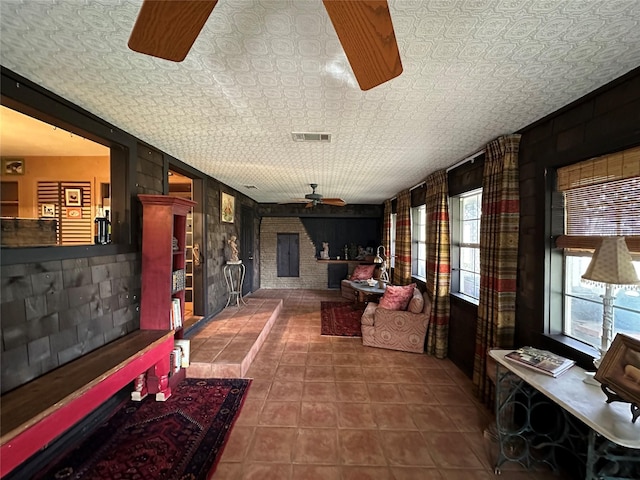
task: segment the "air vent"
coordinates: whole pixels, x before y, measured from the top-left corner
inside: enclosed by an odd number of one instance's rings
[[[257,189],[257,186],[253,185],[244,185],[244,188],[249,189]]]
[[[327,142],[331,142],[331,134],[327,133],[312,133],[292,132],[292,137],[294,141],[301,142],[312,141]]]

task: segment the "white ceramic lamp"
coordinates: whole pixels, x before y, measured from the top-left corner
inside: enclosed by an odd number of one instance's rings
[[[614,293],[614,288],[637,288],[640,282],[632,262],[632,258],[626,244],[625,237],[614,236],[610,237],[604,237],[596,250],[586,271],[582,276],[583,280],[590,284],[606,287],[603,297],[603,317],[601,343],[599,350],[600,356],[594,360],[594,364],[597,368],[611,344],[613,328],[613,303],[615,298]]]

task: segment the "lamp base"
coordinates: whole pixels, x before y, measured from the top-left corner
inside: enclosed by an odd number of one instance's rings
[[[585,376],[583,379],[583,383],[590,385],[597,386],[601,386],[600,382],[596,380],[595,380],[594,376],[596,372],[585,372]]]

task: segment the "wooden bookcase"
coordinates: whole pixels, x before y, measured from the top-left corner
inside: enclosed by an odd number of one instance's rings
[[[183,198],[161,195],[139,194],[138,197],[143,205],[142,228],[142,270],[140,328],[150,330],[170,330],[172,301],[175,297],[180,300],[181,318],[184,318],[185,291],[186,243],[187,216],[196,202]],[[181,288],[174,289],[174,272],[181,272],[182,283]],[[182,338],[184,329],[178,328],[176,332],[176,338]],[[177,238],[177,249],[173,249],[173,238]]]

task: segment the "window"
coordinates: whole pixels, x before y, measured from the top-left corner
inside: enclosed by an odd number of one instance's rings
[[[480,227],[482,190],[479,189],[451,198],[452,226],[452,279],[451,290],[458,293],[478,300],[480,287]]]
[[[111,149],[100,144],[36,119],[5,106],[1,106],[2,132],[0,151],[2,158],[2,167],[0,174],[2,181],[2,217],[14,217],[3,221],[3,232],[6,226],[11,225],[12,235],[3,235],[1,247],[15,247],[94,244],[96,217],[104,218],[105,242],[111,203]],[[21,133],[29,131],[29,136]]]
[[[412,276],[424,280],[426,279],[426,254],[427,250],[426,245],[426,209],[425,205],[411,208],[411,224],[412,246],[411,258],[412,260]]]
[[[558,170],[558,190],[563,193],[565,234],[557,243],[563,248],[563,315],[562,332],[566,335],[596,347],[600,347],[604,286],[596,286],[583,282],[581,278],[589,265],[592,255],[591,250],[586,251],[585,247],[597,245],[597,236],[615,235],[628,237],[640,235],[640,179],[637,175],[640,170],[640,147],[608,156],[589,160]],[[640,292],[635,290],[616,289],[613,307],[613,334],[620,332],[640,337]],[[634,265],[640,277],[640,252],[635,252]],[[625,178],[625,172],[635,172],[635,176]]]
[[[390,269],[395,267],[396,238],[396,232],[397,214],[392,212],[391,217],[390,240],[390,251],[388,255],[388,266]]]

